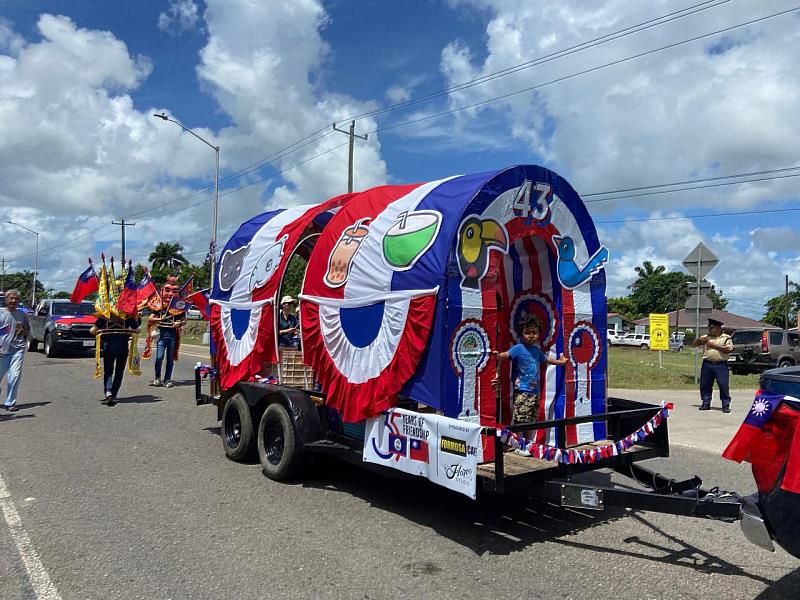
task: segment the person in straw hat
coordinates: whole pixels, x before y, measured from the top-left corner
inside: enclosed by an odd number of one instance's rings
[[[298,349],[300,344],[299,329],[299,322],[295,310],[297,302],[291,295],[285,295],[281,301],[281,308],[278,321],[278,342],[280,347]]]

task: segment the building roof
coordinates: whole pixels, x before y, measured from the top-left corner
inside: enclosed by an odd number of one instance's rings
[[[701,316],[700,327],[706,327],[708,318],[716,319],[723,323],[723,329],[732,330],[753,327],[774,327],[773,325],[725,311],[713,308],[711,312]],[[682,309],[678,313],[676,321],[676,311],[669,312],[669,326],[674,328],[677,322],[679,328],[682,327],[688,328],[696,326],[695,312]],[[649,317],[633,321],[637,325],[649,325]]]

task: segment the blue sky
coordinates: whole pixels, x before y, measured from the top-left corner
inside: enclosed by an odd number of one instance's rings
[[[0,0],[0,178],[0,216],[40,231],[42,281],[49,287],[69,289],[89,254],[118,254],[119,229],[109,223],[123,217],[138,224],[128,232],[129,254],[142,262],[158,240],[179,241],[193,261],[203,258],[210,235],[210,194],[203,191],[213,182],[214,152],[175,126],[151,117],[162,110],[222,148],[221,242],[243,220],[269,207],[321,201],[346,189],[346,136],[330,131],[330,124],[383,109],[387,112],[358,119],[356,131],[371,135],[356,145],[356,187],[425,180],[528,162],[545,165],[566,177],[584,197],[613,259],[608,267],[609,295],[623,295],[644,259],[678,270],[682,258],[701,240],[723,259],[709,278],[726,292],[734,312],[759,318],[766,299],[782,292],[784,274],[800,282],[796,171],[772,172],[800,165],[800,72],[800,18],[789,0],[661,0],[633,5],[622,0],[545,2],[520,0],[292,1],[247,2],[243,0],[87,1]],[[459,90],[447,89],[677,12],[682,17]],[[11,270],[33,267],[33,236],[4,224],[0,228],[0,255],[12,260]],[[605,200],[595,193],[756,172],[761,181],[717,180],[698,184],[712,187],[670,194],[615,193]],[[283,155],[279,152],[316,131],[305,146]],[[726,32],[666,49],[659,48],[728,28]],[[277,155],[275,160],[238,177],[228,177]],[[696,219],[688,216],[729,212],[736,215]],[[393,104],[423,99],[400,111]]]

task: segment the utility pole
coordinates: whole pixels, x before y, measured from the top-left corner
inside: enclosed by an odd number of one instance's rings
[[[4,292],[4,284],[5,270],[6,260],[3,256],[1,259],[0,257],[0,292]]]
[[[785,308],[784,315],[785,319],[784,320],[784,329],[788,330],[789,326],[788,322],[789,308],[789,278],[788,273],[785,277],[785,291],[784,304]]]
[[[121,240],[122,260],[123,270],[126,263],[126,243],[125,228],[129,226],[134,226],[137,224],[128,222],[124,218],[119,221],[112,221],[112,225],[117,225],[121,226]]]
[[[354,139],[357,138],[367,140],[368,134],[360,135],[354,134],[355,124],[354,119],[351,123],[348,132],[342,129],[338,129],[334,123],[332,126],[334,130],[349,135],[349,154],[348,177],[348,193],[353,193],[353,165],[354,143]]]

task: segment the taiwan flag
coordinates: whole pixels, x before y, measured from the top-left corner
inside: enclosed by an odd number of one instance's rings
[[[408,438],[406,436],[395,434],[389,434],[389,452],[399,457],[407,457]]]
[[[409,443],[409,459],[427,463],[429,459],[428,447],[428,443],[420,439],[412,438]]]
[[[123,289],[119,296],[117,303],[117,309],[122,312],[128,315],[134,315],[137,313],[138,301],[138,289],[135,283],[134,273],[132,263],[129,263]]]
[[[89,267],[79,276],[74,289],[70,297],[70,301],[74,303],[80,302],[88,295],[98,290],[98,286],[99,284],[97,275],[90,260],[89,263]]]
[[[800,412],[792,408],[792,404],[800,404],[800,400],[792,397],[758,390],[751,408],[744,421],[724,452],[722,457],[737,462],[747,461],[751,463],[754,477],[759,490],[766,493],[772,490],[785,464],[785,469],[781,489],[800,495]]]
[[[157,293],[156,288],[150,277],[149,273],[146,270],[136,289],[137,301],[138,308],[141,309],[147,305],[150,297]]]

